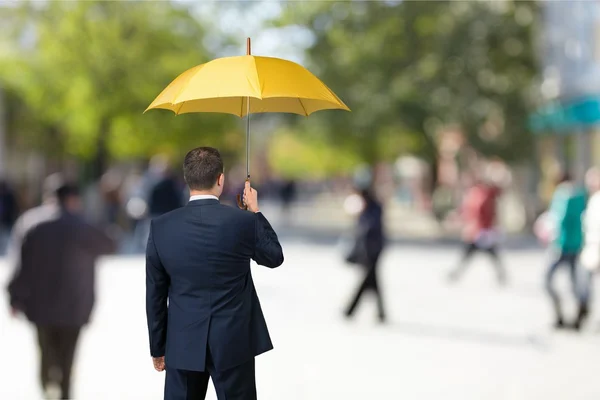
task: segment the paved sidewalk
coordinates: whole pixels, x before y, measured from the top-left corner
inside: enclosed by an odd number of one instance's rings
[[[447,246],[395,246],[384,256],[381,276],[390,319],[390,325],[380,326],[375,321],[375,305],[371,298],[360,306],[356,320],[348,322],[341,319],[341,311],[358,282],[360,270],[344,265],[334,248],[297,238],[284,243],[286,263],[276,271],[254,267],[254,277],[275,345],[276,350],[258,358],[258,386],[260,400],[401,400],[596,400],[600,398],[598,367],[600,356],[599,314],[594,315],[589,328],[581,334],[570,332],[555,333],[550,327],[550,308],[542,288],[544,265],[543,253],[536,250],[522,250],[504,255],[510,269],[510,286],[503,290],[496,285],[492,268],[485,258],[476,258],[462,281],[449,287],[444,279],[447,269],[459,256],[458,249]],[[92,325],[85,331],[77,359],[74,394],[78,400],[161,400],[163,375],[154,372],[149,358],[144,308],[144,259],[137,256],[106,258],[98,270],[98,302]],[[0,399],[38,400],[36,348],[33,332],[26,322],[9,320],[5,295],[0,297],[0,378]],[[567,274],[559,273],[560,293],[569,296]],[[5,287],[9,270],[0,261],[0,286]],[[210,400],[217,399],[211,390]]]

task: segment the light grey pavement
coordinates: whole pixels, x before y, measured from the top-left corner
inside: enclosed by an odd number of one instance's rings
[[[359,281],[359,271],[342,263],[335,248],[313,242],[289,239],[285,243],[286,263],[277,271],[254,267],[255,280],[276,348],[257,360],[259,398],[265,400],[363,400],[367,399],[496,400],[594,400],[600,398],[600,345],[599,316],[593,317],[587,329],[580,334],[569,332],[554,333],[550,327],[551,313],[540,284],[545,262],[540,250],[513,251],[505,255],[510,271],[510,285],[504,290],[495,285],[492,267],[484,257],[476,258],[462,281],[453,286],[446,285],[444,276],[449,266],[457,260],[459,249],[448,246],[393,246],[383,258],[382,277],[390,322],[386,327],[375,323],[375,305],[372,299],[361,305],[356,320],[348,322],[341,318],[341,310]],[[77,357],[74,393],[81,400],[128,399],[162,399],[163,375],[153,371],[148,352],[144,305],[144,266],[143,257],[106,257],[98,268],[98,302],[92,325],[85,331]],[[38,399],[36,346],[32,329],[25,321],[9,319],[5,295],[0,297],[0,399]],[[4,288],[10,271],[2,260],[0,266],[0,286]],[[563,293],[568,294],[566,274],[562,272],[558,278]],[[212,390],[209,399],[216,399]]]

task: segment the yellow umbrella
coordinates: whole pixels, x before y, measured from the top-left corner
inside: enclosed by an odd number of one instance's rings
[[[197,112],[208,112],[227,113],[247,118],[246,135],[247,177],[249,180],[249,115],[254,113],[275,112],[297,114],[307,116],[319,110],[333,109],[350,110],[329,88],[305,68],[293,62],[277,58],[251,56],[250,38],[247,38],[247,56],[220,58],[192,68],[184,72],[168,85],[150,105],[146,111],[153,109],[167,109],[179,114]]]

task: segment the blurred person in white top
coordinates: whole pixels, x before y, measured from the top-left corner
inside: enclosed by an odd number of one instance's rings
[[[584,243],[581,255],[580,261],[584,271],[581,282],[580,289],[579,310],[577,319],[575,323],[575,328],[579,329],[589,313],[589,308],[593,273],[597,272],[600,268],[600,168],[593,167],[588,170],[585,177],[585,181],[588,192],[588,200],[586,209],[583,217]]]

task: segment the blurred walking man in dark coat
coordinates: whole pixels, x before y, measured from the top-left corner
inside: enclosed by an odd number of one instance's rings
[[[60,386],[61,399],[69,399],[71,371],[76,347],[81,328],[88,322],[94,303],[95,262],[100,255],[114,252],[115,243],[100,230],[88,224],[77,215],[81,206],[78,189],[68,184],[59,184],[53,199],[27,212],[16,222],[13,243],[18,264],[14,276],[9,285],[10,304],[14,316],[22,312],[36,326],[41,355],[41,367],[40,376],[43,389],[47,392],[52,384]]]
[[[345,312],[347,319],[353,315],[363,294],[367,291],[371,291],[376,295],[378,311],[378,318],[381,323],[385,322],[386,316],[380,284],[377,273],[378,269],[380,256],[385,244],[385,237],[383,223],[383,208],[369,190],[362,190],[361,195],[363,202],[363,209],[358,219],[357,228],[354,247],[347,258],[348,262],[361,265],[365,271],[365,275],[363,280],[352,300]]]
[[[186,154],[183,170],[191,195],[188,205],[157,218],[152,221],[146,253],[146,305],[151,354],[155,367],[159,372],[166,369],[165,400],[204,399],[211,377],[219,400],[252,400],[257,398],[255,379],[255,357],[273,348],[252,278],[250,267],[251,258],[265,267],[274,268],[283,264],[283,253],[276,234],[266,219],[259,211],[256,192],[247,181],[244,193],[244,201],[248,211],[221,205],[219,201],[224,185],[223,163],[218,150],[203,146]]]

